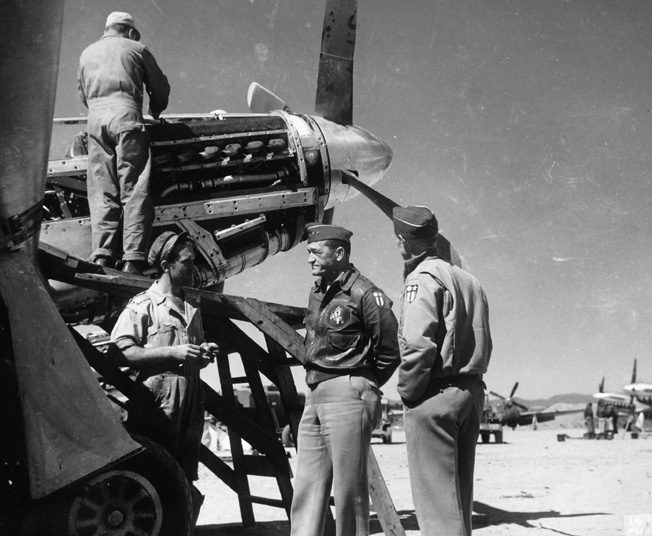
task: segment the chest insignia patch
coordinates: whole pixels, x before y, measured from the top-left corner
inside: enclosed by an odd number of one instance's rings
[[[412,303],[415,299],[417,295],[418,289],[418,285],[408,285],[405,290],[405,296],[407,300],[408,303]]]
[[[339,328],[343,327],[349,323],[350,319],[350,311],[341,305],[336,305],[328,312],[327,317],[327,322],[329,326],[335,328]]]
[[[377,291],[372,292],[376,302],[376,303],[380,308],[384,307],[385,303],[385,299],[382,293]]]

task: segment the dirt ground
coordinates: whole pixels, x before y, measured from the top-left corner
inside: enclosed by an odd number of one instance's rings
[[[476,459],[476,483],[473,519],[474,534],[479,536],[560,535],[584,536],[607,535],[639,536],[652,534],[652,436],[633,439],[624,433],[611,440],[584,440],[582,429],[525,429],[505,430],[504,444],[478,444]],[[285,536],[289,534],[289,524],[284,510],[263,506],[254,506],[257,525],[246,528],[241,525],[237,496],[202,466],[198,486],[206,497],[195,535],[200,536]],[[393,444],[386,445],[374,440],[373,448],[403,526],[406,536],[420,535],[411,497],[403,430],[395,429]],[[274,479],[257,477],[249,479],[253,495],[280,498]],[[372,512],[371,534],[384,534],[376,517]],[[293,470],[296,465],[296,456],[291,456],[290,461]]]

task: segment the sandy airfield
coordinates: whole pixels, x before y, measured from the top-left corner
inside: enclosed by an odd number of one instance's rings
[[[555,535],[620,535],[635,536],[652,534],[652,436],[633,439],[624,433],[611,440],[582,440],[583,430],[552,428],[533,430],[529,428],[505,431],[505,444],[478,444],[476,463],[476,483],[473,519],[474,534],[482,536]],[[198,486],[206,496],[196,536],[289,535],[289,524],[284,510],[254,505],[257,526],[242,528],[236,495],[202,466]],[[393,444],[386,445],[374,439],[373,447],[407,536],[420,535],[414,512],[409,482],[403,430],[395,429]],[[279,498],[274,479],[256,477],[250,479],[252,494]],[[372,512],[371,534],[384,534],[376,518]],[[290,462],[293,469],[296,465],[296,456],[292,456]],[[560,434],[565,436],[563,441],[557,440]]]

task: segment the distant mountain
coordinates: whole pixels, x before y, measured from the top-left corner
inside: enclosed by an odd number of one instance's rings
[[[590,402],[596,402],[592,395],[574,393],[564,394],[555,395],[547,399],[525,400],[515,396],[514,400],[528,407],[545,408],[557,404],[586,404]]]

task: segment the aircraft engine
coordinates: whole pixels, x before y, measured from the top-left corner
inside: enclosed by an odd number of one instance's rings
[[[325,211],[358,194],[342,181],[340,169],[354,170],[368,184],[376,183],[391,163],[391,148],[361,127],[337,124],[326,119],[277,111],[271,113],[239,114],[214,113],[205,115],[169,116],[162,122],[151,122],[147,126],[151,141],[150,192],[155,205],[154,236],[166,230],[186,230],[193,236],[200,254],[197,259],[197,285],[203,287],[214,286],[277,253],[286,251],[299,243],[306,222],[323,221]],[[91,255],[90,221],[86,190],[87,168],[85,131],[74,138],[64,160],[49,161],[40,242],[84,259]],[[68,323],[98,322],[117,313],[121,307],[99,293],[51,281],[55,303]]]

